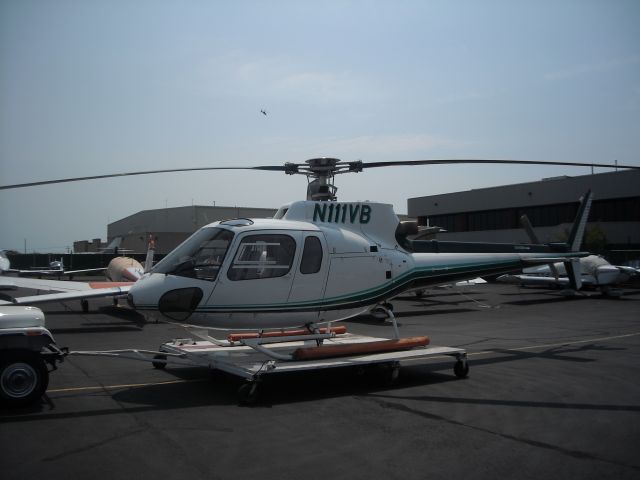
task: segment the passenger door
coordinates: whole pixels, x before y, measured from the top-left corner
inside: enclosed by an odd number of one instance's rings
[[[300,232],[257,232],[253,231],[239,236],[237,246],[232,254],[232,259],[226,271],[219,275],[217,283],[208,303],[220,307],[243,310],[277,309],[284,307],[288,299],[295,274],[294,262],[298,248]]]

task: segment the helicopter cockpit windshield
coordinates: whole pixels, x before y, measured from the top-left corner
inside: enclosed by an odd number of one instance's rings
[[[151,273],[161,273],[194,278],[202,280],[215,281],[228,249],[234,235],[233,231],[215,227],[205,227],[196,232],[151,269]]]

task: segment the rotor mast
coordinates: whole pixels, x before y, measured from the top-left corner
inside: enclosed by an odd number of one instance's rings
[[[297,174],[305,175],[309,181],[307,191],[307,200],[318,201],[337,201],[337,188],[334,184],[334,176],[341,173],[358,172],[362,171],[362,161],[350,162],[343,162],[336,158],[324,157],[308,159],[304,164],[285,163],[285,173],[290,175]]]

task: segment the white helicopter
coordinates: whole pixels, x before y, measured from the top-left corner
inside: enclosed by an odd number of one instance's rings
[[[568,242],[547,244],[508,244],[409,240],[407,236],[418,232],[416,222],[400,222],[391,205],[371,202],[337,202],[334,175],[385,166],[466,163],[531,164],[639,168],[619,165],[513,160],[421,160],[398,162],[346,162],[333,158],[322,157],[309,160],[302,164],[250,167],[211,167],[161,170],[82,177],[0,186],[4,189],[131,175],[185,171],[234,169],[277,171],[308,176],[307,200],[283,205],[272,219],[236,219],[212,223],[198,230],[135,283],[121,292],[128,292],[128,302],[132,308],[158,319],[207,329],[260,330],[304,327],[312,331],[322,324],[343,320],[379,308],[390,310],[389,300],[403,291],[491,274],[496,275],[535,265],[563,261],[570,272],[576,272],[578,259],[588,254],[576,250],[585,228],[591,197],[584,198]]]

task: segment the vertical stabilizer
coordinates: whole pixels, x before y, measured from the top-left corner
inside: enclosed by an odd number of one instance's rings
[[[592,201],[592,193],[590,190],[583,196],[568,240],[570,251],[579,251],[581,247],[582,239],[584,235]]]
[[[534,244],[539,244],[540,242],[537,236],[529,219],[526,214],[525,214],[520,217],[520,222],[522,226],[527,234],[530,240]],[[549,263],[548,265],[551,272],[555,279],[558,280],[559,276],[559,272],[554,263]]]
[[[580,263],[579,259],[572,259],[564,263],[569,281],[572,290],[577,291],[581,289],[582,285],[581,272]]]
[[[145,273],[149,272],[153,265],[153,261],[155,250],[155,240],[151,234],[149,236],[148,247],[144,267],[144,271]]]

